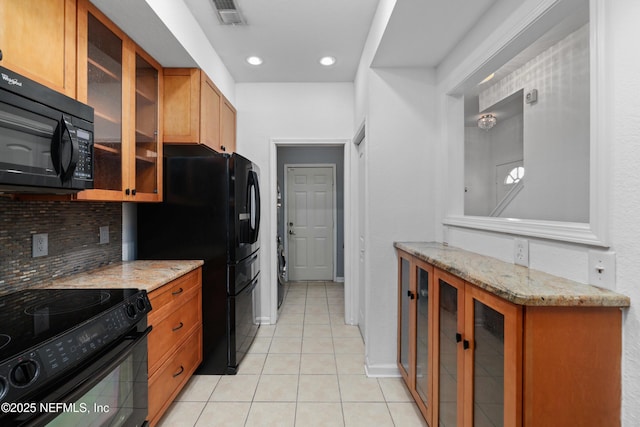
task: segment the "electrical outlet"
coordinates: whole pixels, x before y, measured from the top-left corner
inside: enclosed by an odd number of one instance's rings
[[[32,256],[33,258],[37,257],[48,256],[48,233],[42,233],[40,234],[34,234],[32,237]]]
[[[589,250],[588,253],[589,275],[589,283],[593,285],[604,287],[610,289],[615,289],[615,252],[611,251],[595,250]]]
[[[527,239],[516,238],[514,242],[514,263],[523,266],[528,267],[529,263],[529,243]]]
[[[108,244],[109,242],[109,226],[103,226],[99,227],[99,244]]]

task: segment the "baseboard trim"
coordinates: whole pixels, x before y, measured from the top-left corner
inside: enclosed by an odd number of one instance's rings
[[[336,283],[343,283],[345,282],[345,278],[343,277],[336,277],[335,280]]]
[[[257,324],[264,325],[262,324],[267,325],[272,324],[271,319],[271,317],[259,317],[255,319]]]
[[[374,365],[370,364],[367,359],[365,362],[365,372],[368,377],[401,377],[400,372],[396,364],[378,364]]]

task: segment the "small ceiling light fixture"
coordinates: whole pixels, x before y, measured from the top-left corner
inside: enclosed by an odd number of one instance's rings
[[[263,63],[263,59],[257,56],[250,56],[246,58],[247,63],[251,64],[249,65],[257,66],[261,65]]]
[[[497,121],[496,117],[492,114],[487,114],[480,117],[477,122],[479,128],[484,130],[488,130],[495,126],[497,122]]]
[[[319,59],[320,64],[324,66],[331,66],[335,64],[336,62],[336,58],[331,56],[325,56]]]
[[[495,73],[491,73],[491,74],[484,78],[478,85],[479,86],[491,80],[495,77]]]

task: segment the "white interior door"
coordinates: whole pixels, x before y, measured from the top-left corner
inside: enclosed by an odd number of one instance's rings
[[[365,139],[358,146],[358,230],[359,252],[358,279],[358,325],[362,336],[365,337],[365,330],[366,324],[365,320],[366,306],[366,292],[365,273],[366,269],[365,250],[365,234],[366,202],[365,198],[366,190],[366,160]]]
[[[293,281],[314,280],[334,280],[334,169],[330,167],[287,167],[287,182],[286,201],[287,217],[285,227],[288,238],[288,264],[289,280]]]

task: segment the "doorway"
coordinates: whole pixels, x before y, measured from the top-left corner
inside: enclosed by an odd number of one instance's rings
[[[288,281],[334,281],[336,276],[334,266],[336,250],[335,244],[336,218],[335,165],[285,165],[286,179],[284,204],[285,208],[285,251],[288,261]]]
[[[333,280],[344,283],[345,322],[349,324],[355,324],[357,309],[354,305],[353,294],[355,281],[354,272],[357,268],[357,245],[353,232],[356,221],[351,214],[354,205],[348,196],[354,192],[350,172],[353,168],[352,162],[355,157],[355,149],[348,139],[272,139],[270,147],[270,181],[269,185],[271,220],[264,226],[270,230],[269,243],[273,242],[273,249],[265,267],[265,274],[273,277],[273,283],[277,278],[277,264],[276,251],[278,236],[287,241],[284,214],[287,206],[277,209],[277,188],[279,184],[284,200],[286,177],[284,164],[316,166],[336,165],[335,184],[335,251]],[[265,313],[264,322],[275,323],[278,316],[277,303],[277,287],[275,284],[265,289],[268,293],[268,301],[270,312]],[[287,272],[291,268],[287,258]],[[329,152],[333,153],[331,158],[326,157]],[[273,273],[266,271],[269,267]]]

